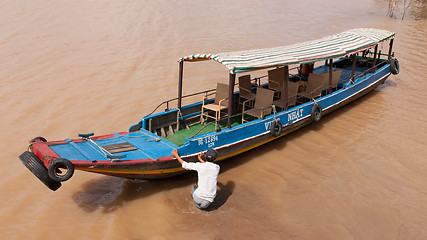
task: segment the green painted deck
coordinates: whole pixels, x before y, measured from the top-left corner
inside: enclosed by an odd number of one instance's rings
[[[194,136],[201,128],[202,130],[196,135],[201,135],[216,131],[215,130],[215,126],[214,122],[206,122],[203,124],[197,124],[193,126],[189,127],[189,129],[183,129],[175,133],[174,135],[168,136],[165,139],[178,146],[182,146],[185,142],[186,138]],[[232,118],[232,127],[241,124],[241,116],[237,116]],[[219,122],[219,126],[222,130],[223,129],[227,128],[227,120],[223,120]]]

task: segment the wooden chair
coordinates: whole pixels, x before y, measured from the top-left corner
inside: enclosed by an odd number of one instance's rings
[[[283,87],[285,72],[285,68],[283,67],[279,68],[278,68],[271,70],[268,71],[268,84],[269,82],[268,88],[274,91],[277,97],[280,97],[280,94],[281,90]]]
[[[250,75],[246,75],[239,77],[239,102],[240,104],[243,98],[244,102],[245,100],[249,100],[251,101],[246,101],[250,104],[252,104],[255,99],[256,94],[252,92],[251,87],[252,89],[251,78],[250,80]]]
[[[221,111],[228,109],[228,96],[229,86],[226,84],[221,83],[217,83],[217,87],[216,90],[214,103],[206,104],[205,103],[206,98],[204,97],[202,102],[201,117],[201,123],[205,122],[204,121],[204,117],[211,118],[215,119],[215,129],[217,129],[217,123],[220,118],[221,120]],[[215,112],[215,116],[214,117],[209,115],[209,111]],[[205,109],[208,110],[208,111],[205,111]],[[227,114],[223,115],[226,116]]]
[[[323,83],[323,90],[328,89],[328,91],[330,86],[333,91],[335,89],[339,86],[338,85],[340,78],[341,70],[336,70],[332,72],[332,84],[333,85],[329,86],[329,72],[327,73],[321,74],[327,76]]]
[[[320,97],[323,89],[324,87],[329,85],[329,73],[322,74],[318,74],[310,73],[308,79],[306,90],[306,92],[307,96],[313,98]]]
[[[247,110],[245,110],[245,104],[243,104],[242,119],[242,124],[246,121],[244,117],[246,116],[244,115],[249,115],[256,118],[262,118],[266,116],[267,115],[271,114],[274,95],[274,91],[268,89],[262,88],[258,88],[255,100],[254,108]]]
[[[288,107],[291,106],[295,106],[296,104],[297,96],[298,94],[299,84],[294,82],[288,81]],[[281,98],[280,99],[273,102],[274,105],[282,109],[286,108],[285,107],[285,103],[282,98],[283,98],[283,94],[281,94]]]

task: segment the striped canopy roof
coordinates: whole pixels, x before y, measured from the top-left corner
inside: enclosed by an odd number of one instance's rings
[[[272,48],[223,53],[213,54],[197,54],[184,57],[179,61],[194,61],[213,60],[219,62],[228,68],[231,73],[254,70],[278,66],[305,63],[333,58],[340,57],[366,49],[375,45],[382,41],[390,39],[394,37],[394,33],[389,31],[369,28],[359,28],[350,30],[337,34],[317,40],[311,41],[285,46]]]

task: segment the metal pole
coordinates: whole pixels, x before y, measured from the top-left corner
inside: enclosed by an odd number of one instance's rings
[[[329,62],[329,83],[328,94],[332,92],[332,81],[333,69],[332,65],[333,59],[330,59]]]
[[[228,106],[228,120],[227,127],[230,128],[231,128],[231,117],[233,112],[232,107],[233,101],[233,97],[235,81],[236,74],[232,73],[230,73],[229,76],[229,89]]]
[[[356,54],[353,54],[353,58],[352,69],[352,74],[351,79],[353,80],[351,80],[353,83],[355,74],[356,66]]]
[[[373,66],[374,68],[376,65],[377,57],[378,47],[378,43],[375,47],[374,53]]]
[[[282,94],[281,98],[283,103],[284,109],[286,112],[288,109],[288,90],[289,72],[289,66],[285,65],[287,66],[284,66],[284,82],[282,90]]]
[[[393,45],[393,43],[394,39],[392,39],[391,38],[389,47],[388,60],[388,64],[390,62],[391,58],[392,51]]]
[[[181,110],[182,102],[182,95],[183,79],[183,66],[184,62],[185,61],[181,60],[179,62],[179,77],[178,94],[178,109]]]

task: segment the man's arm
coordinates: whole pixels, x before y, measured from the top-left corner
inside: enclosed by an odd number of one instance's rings
[[[179,155],[177,149],[174,149],[172,152],[172,154],[180,163],[182,165],[184,161],[182,159]]]

